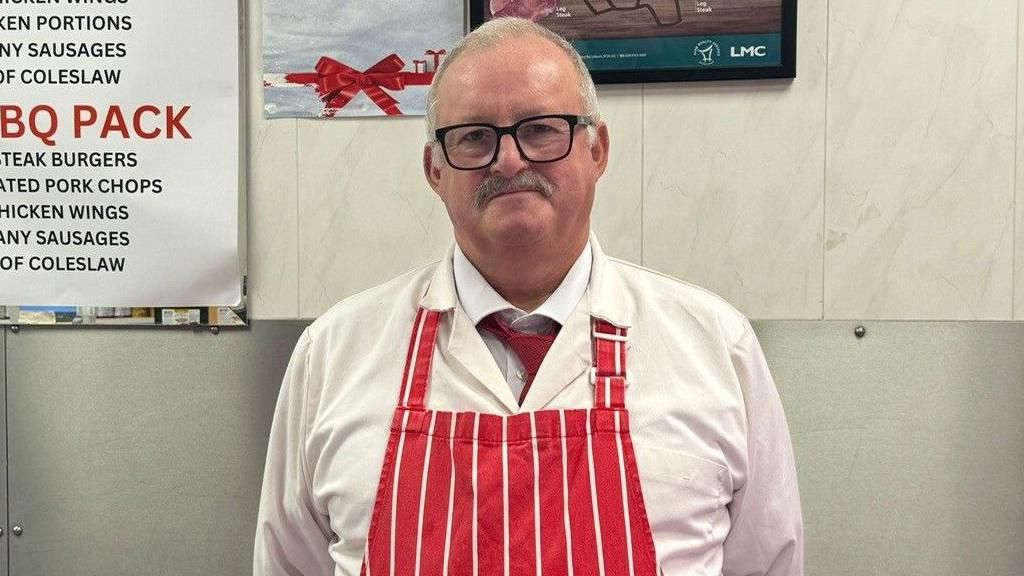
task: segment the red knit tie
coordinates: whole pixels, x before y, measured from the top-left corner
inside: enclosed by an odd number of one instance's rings
[[[554,323],[554,332],[546,335],[523,333],[513,329],[496,313],[488,316],[481,320],[479,327],[491,333],[508,345],[520,360],[523,365],[526,375],[523,388],[518,401],[521,406],[545,356],[552,344],[560,327],[557,323]]]

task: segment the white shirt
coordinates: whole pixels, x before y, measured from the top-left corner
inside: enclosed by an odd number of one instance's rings
[[[441,262],[415,271],[339,303],[309,327],[298,342],[283,383],[270,436],[254,553],[254,574],[358,575],[414,317],[419,306],[441,311],[427,404],[430,409],[500,414],[593,406],[594,392],[588,376],[591,363],[590,319],[592,315],[629,330],[627,405],[641,485],[660,567],[666,576],[735,575],[800,576],[803,572],[803,530],[793,451],[782,407],[758,342],[746,318],[715,295],[696,287],[606,256],[592,236],[592,264],[588,288],[566,320],[521,407],[456,294],[452,252]]]
[[[592,260],[592,250],[588,242],[575,262],[554,292],[535,311],[529,313],[512,305],[491,286],[456,244],[454,248],[453,261],[453,272],[458,301],[475,326],[488,316],[497,312],[509,326],[519,332],[534,334],[544,334],[553,332],[555,322],[560,326],[564,324],[586,291],[590,276]],[[515,397],[519,397],[525,382],[526,373],[520,360],[515,354],[511,353],[507,344],[489,331],[477,329],[502,372]]]

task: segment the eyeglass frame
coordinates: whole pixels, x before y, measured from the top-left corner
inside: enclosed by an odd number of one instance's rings
[[[593,117],[584,115],[560,114],[546,114],[524,118],[510,125],[502,126],[479,122],[465,123],[438,128],[434,132],[435,142],[439,144],[450,167],[457,170],[468,171],[478,170],[491,167],[497,160],[504,134],[511,136],[521,157],[532,163],[550,163],[559,161],[569,156],[572,150],[575,137],[575,130],[577,126],[595,127],[597,124]],[[557,158],[545,160],[532,160],[524,151],[516,134],[519,127],[528,122],[552,118],[562,119],[569,123],[569,145],[565,153]],[[494,153],[490,161],[480,166],[472,168],[463,168],[454,165],[450,158],[443,138],[449,131],[470,126],[476,126],[489,128],[493,130],[497,136]]]

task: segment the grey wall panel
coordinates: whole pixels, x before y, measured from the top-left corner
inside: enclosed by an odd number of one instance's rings
[[[288,355],[305,322],[255,322],[250,330],[225,330],[220,333],[158,330],[25,328],[7,338],[11,522],[24,524],[24,535],[11,539],[11,573],[19,576],[88,575],[230,575],[251,573],[251,547],[269,423]]]
[[[10,539],[12,575],[247,575],[267,434],[280,379],[292,346],[305,322],[257,321],[250,331],[223,331],[219,336],[185,331],[27,329],[6,338],[11,523],[24,523],[25,535]],[[798,461],[807,534],[808,576],[919,575],[1020,575],[1024,566],[1024,489],[1024,325],[1009,323],[869,323],[865,339],[853,337],[853,322],[755,322],[776,377],[791,426]]]
[[[874,322],[866,324],[867,334],[862,340],[853,336],[854,322],[767,322],[755,323],[785,404],[796,451],[807,535],[807,572],[808,576],[919,575],[979,575],[1020,576],[1024,568],[1024,323],[980,323]]]

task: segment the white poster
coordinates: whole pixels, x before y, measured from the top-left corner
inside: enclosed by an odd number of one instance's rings
[[[348,0],[333,2],[318,0],[263,0],[264,113],[268,117],[400,116],[425,114],[425,99],[434,71],[449,49],[463,34],[464,9],[462,0]]]
[[[0,0],[0,303],[32,305],[142,306],[237,305],[241,298],[241,275],[238,252],[239,168],[239,15],[236,1],[179,0],[171,3],[148,0]]]

